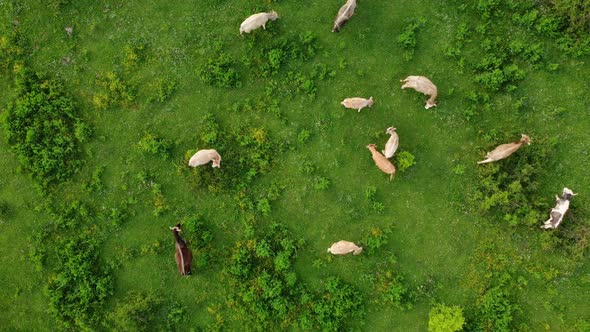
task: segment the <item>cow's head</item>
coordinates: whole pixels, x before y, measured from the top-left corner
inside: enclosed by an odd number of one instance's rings
[[[371,150],[376,148],[376,144],[370,144],[365,147]]]
[[[429,109],[433,107],[437,106],[436,103],[430,101],[426,101],[425,109]]]
[[[563,198],[568,200],[573,196],[578,195],[573,192],[573,191],[566,187],[564,187],[563,192],[562,194]]]
[[[395,132],[396,128],[392,127],[390,127],[386,129],[386,134],[388,134],[393,135]]]
[[[368,101],[368,102],[367,106],[370,107],[373,105],[374,101],[372,96],[371,96]]]
[[[361,247],[359,247],[353,251],[353,255],[358,255],[362,252],[363,248]]]
[[[272,10],[269,14],[269,19],[274,21],[275,20],[280,17],[278,15],[276,12],[277,11]]]
[[[521,138],[520,142],[525,143],[528,145],[532,144],[531,143],[531,141],[528,135],[522,134],[521,133]]]
[[[176,226],[172,227],[169,228],[173,231],[180,232],[181,232],[181,226],[179,222]]]

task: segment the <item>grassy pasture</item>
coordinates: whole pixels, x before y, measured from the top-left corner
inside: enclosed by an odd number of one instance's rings
[[[113,208],[121,208],[127,216],[118,224],[101,217],[95,219],[100,232],[100,263],[113,262],[113,292],[98,310],[99,316],[109,317],[131,292],[154,293],[161,301],[151,318],[148,330],[242,329],[242,318],[228,306],[228,276],[223,272],[235,243],[249,238],[248,233],[265,234],[273,221],[283,224],[295,238],[303,239],[304,244],[296,253],[292,270],[307,290],[319,294],[329,276],[337,276],[360,291],[366,313],[362,322],[347,320],[344,329],[374,331],[426,331],[429,311],[434,302],[461,306],[469,323],[467,329],[476,331],[477,300],[505,274],[510,276],[511,301],[521,308],[515,312],[512,330],[583,331],[590,321],[590,267],[586,248],[574,258],[567,244],[554,244],[579,225],[588,225],[589,149],[590,108],[585,98],[590,86],[588,58],[562,55],[550,37],[541,36],[512,23],[505,12],[491,18],[485,34],[477,31],[482,20],[474,9],[455,1],[360,1],[355,15],[339,34],[329,32],[340,1],[250,1],[206,0],[175,3],[160,1],[102,1],[0,2],[5,33],[16,24],[26,39],[27,66],[61,80],[86,121],[93,129],[92,139],[83,145],[83,167],[69,180],[42,193],[19,166],[5,139],[0,140],[0,202],[8,207],[0,216],[0,285],[0,329],[10,331],[53,330],[61,326],[48,311],[47,279],[55,273],[51,264],[52,243],[46,243],[50,258],[40,269],[29,261],[30,235],[52,221],[41,205],[81,200],[98,216],[108,215]],[[479,185],[476,161],[497,144],[517,139],[520,133],[556,142],[535,191],[547,213],[554,203],[552,196],[568,186],[578,193],[561,228],[544,234],[536,225],[507,226],[500,215],[479,213],[473,197]],[[257,212],[255,222],[245,223],[233,187],[212,192],[198,183],[203,171],[187,169],[186,151],[199,148],[203,116],[211,112],[226,132],[241,124],[264,129],[274,145],[270,170],[256,176],[246,187],[248,198],[258,203],[274,185],[281,188],[267,215]],[[542,45],[542,59],[534,64],[516,58],[525,78],[514,82],[516,91],[488,91],[490,101],[472,102],[469,93],[487,91],[472,79],[484,39],[498,34],[504,41],[529,40]],[[178,275],[173,259],[174,244],[168,226],[199,214],[213,235],[209,262],[185,279]],[[255,58],[258,48],[272,46],[273,39],[287,36],[294,40],[309,30],[315,38],[316,53],[307,60],[285,59],[276,74],[266,77],[245,62]],[[400,149],[414,155],[417,163],[391,181],[375,167],[365,146],[375,142],[381,150],[387,139],[385,128],[394,125],[400,136]],[[310,77],[318,64],[333,72],[335,77],[311,78],[317,90],[314,97],[290,90],[296,85],[281,87],[270,98],[278,101],[279,115],[256,105],[271,80],[279,81],[291,71]],[[407,289],[433,288],[417,295],[410,309],[382,304],[373,283],[385,266],[403,276]],[[199,77],[198,70],[221,53],[230,56],[240,77],[240,87],[225,88],[206,85]],[[331,257],[325,252],[331,243],[343,239],[363,242],[373,229],[390,230],[384,246],[356,257]],[[92,99],[104,89],[98,80],[111,71],[136,95],[130,104],[116,103],[100,111]],[[438,107],[425,111],[423,94],[401,90],[399,80],[410,74],[428,75],[439,88]],[[275,9],[281,17],[262,30],[240,38],[238,28],[243,19],[253,13]],[[444,54],[464,22],[471,28],[462,50],[465,66]],[[170,141],[170,150],[163,154],[142,153],[138,144],[147,132]],[[355,95],[375,98],[374,107],[358,112],[341,108],[340,100]],[[426,23],[416,29],[416,46],[405,50],[397,39],[408,25],[423,17]],[[15,98],[13,73],[4,71],[0,94],[2,109]],[[175,87],[164,101],[156,101],[158,81],[174,82]],[[83,189],[97,168],[104,167],[97,189]],[[173,306],[183,307],[180,322],[170,328],[169,315]],[[374,200],[383,204],[382,212],[373,208],[365,193],[368,187],[375,187]],[[164,212],[154,215],[154,201],[163,200]],[[319,178],[329,181],[326,189],[315,189]],[[129,55],[129,47],[139,46],[136,59]],[[303,130],[310,134],[306,141],[298,137]],[[70,38],[63,29],[74,27]],[[97,323],[91,329],[109,329]],[[294,320],[289,329],[300,330]]]

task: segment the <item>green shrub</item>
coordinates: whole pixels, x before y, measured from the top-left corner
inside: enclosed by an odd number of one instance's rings
[[[93,101],[94,106],[99,110],[104,110],[114,106],[119,105],[125,108],[130,108],[135,100],[135,91],[124,82],[122,78],[118,76],[115,72],[110,71],[108,72],[104,72],[97,74],[96,83],[101,91],[94,94]]]
[[[79,116],[72,99],[63,92],[63,87],[59,81],[47,79],[25,71],[17,79],[18,98],[8,105],[3,121],[5,126],[7,139],[11,150],[15,153],[20,165],[30,173],[34,179],[43,186],[57,182],[62,182],[78,171],[81,165],[80,152],[81,141],[76,133],[80,126],[85,126]]]
[[[403,32],[398,36],[397,40],[402,46],[402,47],[406,49],[404,53],[404,59],[407,61],[411,60],[413,57],[415,47],[417,42],[416,37],[416,31],[426,23],[426,20],[423,18],[421,18],[406,24]]]
[[[159,155],[166,159],[167,159],[172,148],[172,141],[162,138],[161,138],[154,134],[147,132],[143,136],[138,143],[138,146],[141,152],[150,154],[155,155]]]
[[[152,84],[151,89],[151,95],[147,101],[149,103],[154,101],[163,102],[169,99],[172,95],[176,89],[178,85],[176,81],[169,78],[159,78]]]
[[[414,165],[415,165],[415,156],[409,152],[407,151],[402,151],[397,154],[396,155],[395,159],[395,163],[397,170],[397,171],[402,172],[406,171],[408,169]]]
[[[314,177],[313,182],[313,188],[318,191],[328,190],[330,184],[330,180],[322,176],[318,175]]]
[[[227,88],[240,87],[241,85],[240,77],[238,73],[234,68],[234,62],[226,53],[221,53],[207,60],[205,64],[198,70],[198,77],[206,84],[218,87]]]
[[[314,302],[311,307],[312,319],[316,328],[325,331],[338,331],[345,330],[346,322],[351,319],[362,320],[365,314],[362,297],[359,291],[355,289],[350,285],[343,283],[338,277],[329,277],[324,284],[324,290],[319,300]],[[306,315],[302,317],[310,317]]]
[[[401,309],[409,309],[413,308],[413,303],[414,301],[412,292],[408,288],[402,275],[389,270],[381,271],[376,274],[376,278],[374,284],[375,291],[379,294],[379,302],[388,305],[394,306]]]
[[[520,310],[519,306],[511,302],[509,298],[509,294],[505,288],[505,286],[499,285],[489,289],[476,301],[476,318],[478,330],[485,331],[504,332],[513,331],[514,329],[513,321],[515,312]]]
[[[158,297],[151,293],[129,292],[117,305],[113,311],[108,314],[107,319],[104,323],[106,328],[118,331],[150,331],[153,327],[153,322],[162,300]]]
[[[372,228],[368,234],[361,243],[363,244],[363,248],[370,254],[375,254],[383,245],[387,244],[387,237],[392,231],[388,229],[384,231],[379,228]]]
[[[428,332],[450,332],[461,331],[465,322],[465,318],[463,316],[462,308],[455,306],[447,306],[443,304],[437,304],[430,310],[429,315]]]

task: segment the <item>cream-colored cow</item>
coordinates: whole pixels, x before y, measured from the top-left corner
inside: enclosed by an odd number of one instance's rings
[[[361,253],[363,249],[363,248],[358,246],[352,242],[351,242],[343,240],[340,241],[332,244],[330,248],[327,249],[327,252],[331,253],[335,255],[344,255],[348,254],[352,252],[354,254],[352,255],[357,255]]]
[[[478,162],[478,164],[493,162],[499,160],[506,158],[516,151],[524,144],[530,145],[530,137],[524,134],[521,134],[521,140],[517,142],[514,142],[500,145],[492,151],[487,153],[486,157],[487,159]]]
[[[380,169],[385,173],[390,175],[390,181],[392,180],[396,172],[396,169],[394,165],[383,155],[379,152],[376,149],[376,145],[374,144],[370,144],[366,146],[371,152],[372,153],[372,157],[375,163],[378,167]]]
[[[217,151],[213,149],[203,149],[205,150],[200,150],[191,157],[189,161],[189,167],[195,167],[209,163],[209,162],[213,160],[212,167],[220,167],[221,157]]]
[[[404,83],[401,88],[404,89],[408,88],[412,88],[419,92],[430,96],[426,103],[425,108],[428,109],[432,107],[436,106],[437,88],[429,79],[423,76],[408,76],[408,77],[400,82]]]
[[[399,137],[397,133],[395,132],[396,128],[392,127],[388,127],[390,128],[387,128],[386,133],[391,135],[387,142],[385,146],[385,148],[382,152],[387,159],[392,158],[398,148],[399,144]]]
[[[356,6],[356,0],[347,0],[347,2],[340,8],[336,17],[332,31],[333,32],[339,32],[342,26],[353,16]]]
[[[265,12],[254,14],[244,20],[240,26],[240,36],[243,32],[248,33],[262,26],[265,30],[265,24],[270,20],[275,21],[279,16],[274,10],[266,14]]]
[[[363,107],[368,107],[370,108],[373,105],[374,101],[372,96],[368,99],[363,98],[359,97],[353,97],[351,98],[347,98],[342,101],[341,104],[347,108],[353,109],[357,109],[359,113]]]

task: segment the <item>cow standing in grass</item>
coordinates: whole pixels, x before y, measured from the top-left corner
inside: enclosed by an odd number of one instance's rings
[[[478,164],[493,162],[499,160],[506,158],[516,151],[524,144],[531,145],[529,136],[521,133],[521,137],[520,141],[500,145],[490,152],[487,152],[486,159],[478,162]]]
[[[378,151],[376,149],[376,145],[374,144],[370,144],[366,146],[371,152],[372,153],[372,157],[375,163],[378,167],[380,169],[385,173],[390,175],[390,181],[392,180],[396,172],[396,169],[394,165],[383,155]]]
[[[348,20],[353,16],[356,6],[356,0],[348,0],[339,10],[337,16],[336,16],[332,32],[339,32],[342,26],[347,23]]]
[[[556,229],[560,224],[569,208],[571,198],[577,194],[573,193],[574,192],[566,187],[563,189],[562,198],[559,198],[556,194],[556,206],[551,210],[549,219],[545,221],[541,228],[546,229]]]
[[[437,87],[427,78],[423,76],[409,76],[400,82],[404,83],[401,88],[404,89],[408,88],[412,88],[419,92],[430,96],[426,103],[425,108],[428,109],[432,107],[437,106],[436,102],[437,94]]]
[[[363,249],[363,248],[358,246],[352,242],[342,240],[340,241],[332,244],[330,248],[327,249],[327,252],[331,253],[335,255],[345,255],[352,252],[354,254],[352,255],[357,255],[361,253]]]
[[[368,99],[363,98],[359,97],[351,97],[353,98],[348,98],[344,99],[341,103],[341,105],[345,106],[346,108],[355,109],[359,112],[365,107],[369,107],[369,108],[373,105],[374,101],[372,96]]]
[[[175,242],[175,259],[180,275],[187,275],[191,274],[192,253],[186,244],[184,240],[180,237],[179,233],[181,232],[181,225],[177,224],[176,226],[170,228],[174,234]]]
[[[262,26],[265,30],[265,25],[269,20],[273,21],[278,18],[278,15],[274,10],[266,14],[265,12],[254,14],[245,19],[241,25],[239,31],[241,36],[244,32],[249,33],[254,30]]]

